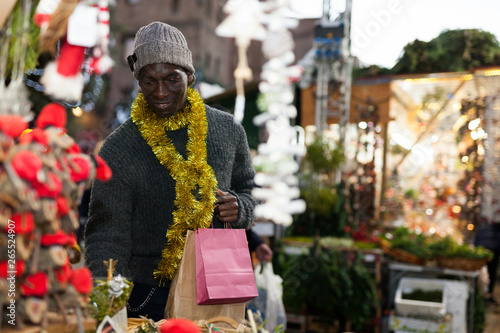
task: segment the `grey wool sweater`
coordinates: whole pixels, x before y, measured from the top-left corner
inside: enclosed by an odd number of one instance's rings
[[[89,217],[85,231],[85,260],[95,279],[108,275],[102,260],[119,260],[114,271],[136,283],[142,283],[157,286],[160,282],[153,277],[153,271],[160,262],[161,254],[166,242],[166,232],[171,223],[175,197],[175,182],[169,174],[168,169],[160,164],[150,147],[142,137],[133,121],[131,117],[106,139],[100,150],[99,154],[109,165],[113,173],[112,178],[107,182],[95,181],[92,187],[89,211]],[[255,174],[245,132],[242,126],[228,113],[206,106],[208,127],[207,138],[207,160],[216,175],[219,189],[229,192],[236,196],[239,207],[238,220],[230,225],[234,228],[249,229],[254,219],[253,210],[255,202],[250,193],[254,185],[253,179]],[[166,132],[180,154],[186,158],[187,128]],[[221,223],[214,220],[214,227],[221,227]]]

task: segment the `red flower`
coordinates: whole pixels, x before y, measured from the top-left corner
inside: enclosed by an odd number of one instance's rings
[[[194,333],[201,332],[200,327],[193,322],[189,320],[181,318],[177,318],[175,319],[169,319],[160,325],[159,330],[160,333]]]

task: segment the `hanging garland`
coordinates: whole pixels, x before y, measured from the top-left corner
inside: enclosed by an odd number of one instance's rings
[[[131,108],[131,116],[133,121],[137,126],[141,134],[153,151],[160,163],[168,169],[172,177],[176,182],[176,198],[174,202],[175,208],[173,215],[173,221],[166,234],[167,242],[162,253],[162,260],[154,272],[155,278],[160,279],[160,283],[165,279],[172,280],[182,256],[187,230],[193,230],[210,227],[216,196],[217,182],[213,170],[207,163],[206,143],[207,125],[204,103],[199,94],[193,88],[188,88],[188,93],[186,106],[172,117],[164,118],[159,117],[151,111],[142,93],[137,96]],[[188,140],[186,148],[187,160],[179,154],[165,132],[177,130],[185,127],[188,127]],[[194,196],[197,191],[199,195],[199,200]]]

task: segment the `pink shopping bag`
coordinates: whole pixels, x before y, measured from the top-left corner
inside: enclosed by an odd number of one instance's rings
[[[198,305],[209,304],[243,303],[258,296],[253,269],[248,246],[245,230],[241,229],[198,229],[195,233],[196,282],[197,298]]]

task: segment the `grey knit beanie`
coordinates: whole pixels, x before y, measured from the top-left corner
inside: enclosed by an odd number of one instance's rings
[[[134,54],[128,57],[129,66],[134,73],[134,77],[138,80],[140,71],[144,66],[157,63],[167,63],[179,66],[185,69],[191,73],[195,72],[192,61],[192,55],[189,49],[184,35],[176,28],[165,23],[156,21],[140,28],[136,34],[134,42]]]

